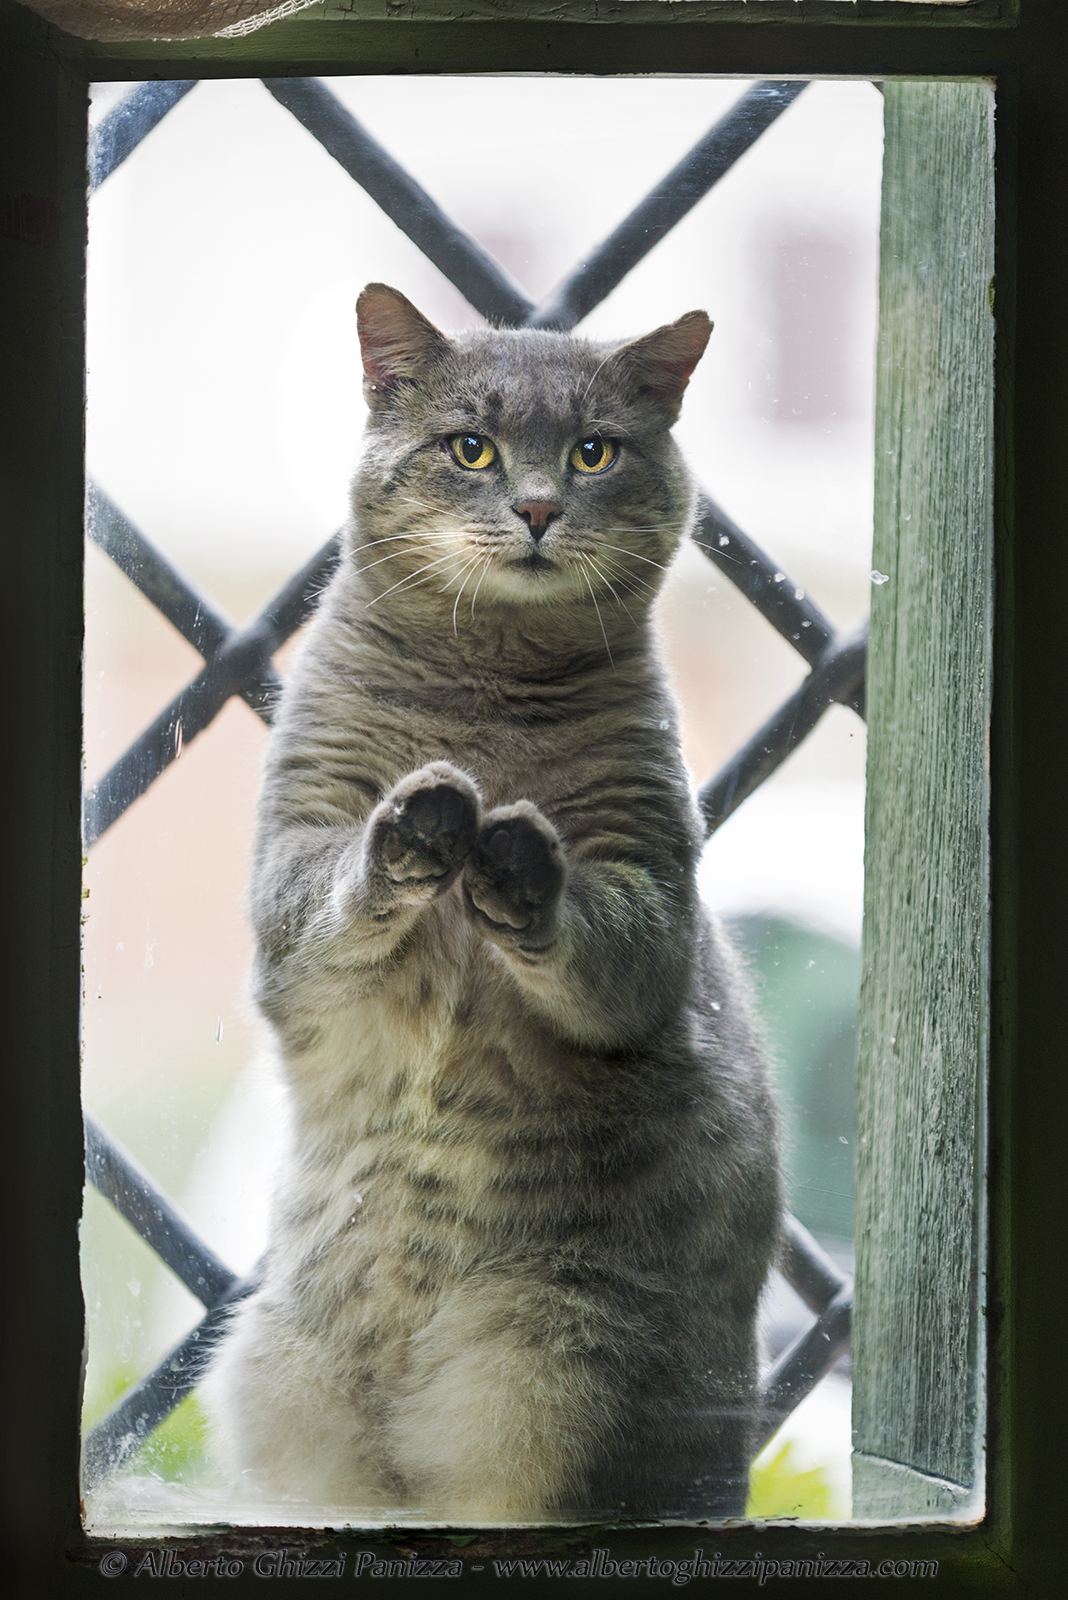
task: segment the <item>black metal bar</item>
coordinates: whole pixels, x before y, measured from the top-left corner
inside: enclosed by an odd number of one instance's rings
[[[100,1193],[106,1197],[152,1249],[209,1311],[230,1296],[239,1280],[196,1235],[187,1219],[156,1187],[147,1172],[88,1113],[84,1117],[87,1176]]]
[[[310,615],[319,597],[331,579],[341,559],[342,532],[338,530],[286,581],[261,611],[258,621],[271,630],[280,642],[289,637]]]
[[[236,651],[224,647],[135,740],[84,798],[83,837],[87,848],[93,845],[211,722],[232,695],[254,678],[259,682],[270,657],[257,640],[255,648]],[[269,704],[264,691],[264,707]]]
[[[807,86],[804,82],[767,82],[752,86],[616,228],[527,319],[528,326],[568,331],[605,299],[621,280],[698,202]]]
[[[709,836],[778,767],[813,728],[831,704],[850,701],[863,681],[865,671],[867,620],[856,633],[834,643],[796,691],[731,760],[700,790],[698,798]]]
[[[259,1285],[259,1268],[251,1277],[236,1283],[232,1290],[163,1360],[156,1369],[128,1391],[86,1437],[83,1458],[84,1485],[90,1489],[128,1460],[147,1440],[150,1434],[195,1387],[214,1347],[225,1331],[231,1310]]]
[[[849,1348],[853,1292],[852,1282],[848,1280],[813,1326],[800,1336],[781,1355],[767,1374],[763,1399],[764,1429],[755,1450],[762,1449],[788,1416]]]
[[[783,1214],[783,1245],[779,1268],[780,1273],[810,1309],[821,1315],[833,1300],[848,1284],[848,1279],[823,1250],[811,1233],[790,1213]]]
[[[698,496],[696,521],[691,537],[708,557],[788,642],[813,666],[818,662],[833,639],[835,630],[819,608],[749,536],[745,534],[703,490]]]
[[[208,658],[222,646],[234,630],[234,624],[157,550],[96,484],[88,483],[86,502],[86,530],[93,541],[204,658]]]
[[[147,135],[200,80],[150,81],[138,86],[105,113],[91,134],[89,145],[89,184],[91,193],[125,160]]]
[[[811,598],[748,537],[704,491],[699,491],[696,522],[692,534],[694,541],[785,639],[814,667],[836,634],[834,628]],[[859,716],[864,716],[864,698],[862,685],[848,702]]]
[[[153,721],[84,797],[83,837],[88,848],[140,797],[194,738],[207,727],[232,695],[241,693],[270,722],[278,679],[270,664],[271,656],[308,615],[338,560],[340,536],[335,534],[283,587],[249,626],[233,633],[188,686]]]
[[[416,181],[374,139],[319,79],[263,78],[264,86],[313,136],[482,315],[492,322],[516,325],[524,321],[534,306],[470,235],[453,223]]]

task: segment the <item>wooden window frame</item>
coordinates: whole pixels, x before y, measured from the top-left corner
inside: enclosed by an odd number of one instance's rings
[[[1059,1166],[1068,1022],[1061,996],[1068,952],[1059,828],[1057,648],[1068,544],[1060,533],[1066,474],[1068,327],[1061,264],[1066,255],[1068,156],[1061,73],[1068,23],[1057,0],[936,7],[888,0],[804,0],[745,7],[692,0],[683,5],[627,0],[607,19],[590,4],[456,7],[439,0],[387,21],[385,5],[359,0],[361,20],[292,19],[241,39],[126,46],[70,39],[11,0],[0,0],[3,320],[3,490],[7,668],[2,699],[9,894],[2,1176],[7,1220],[2,1234],[9,1299],[3,1326],[4,1507],[9,1512],[8,1571],[18,1593],[67,1595],[106,1580],[98,1565],[110,1545],[86,1538],[79,1522],[77,1479],[82,1326],[77,1251],[82,1146],[78,1080],[83,334],[86,92],[91,79],[304,73],[542,71],[993,79],[997,85],[996,366],[993,478],[995,588],[990,750],[989,1124],[986,1513],[976,1526],[717,1529],[713,1543],[724,1559],[814,1560],[937,1561],[940,1593],[1057,1593],[1059,1551],[1053,1518],[1065,1477],[1066,1403],[1057,1342],[1064,1289],[1055,1251],[1067,1219]],[[692,1554],[693,1531],[663,1528],[602,1536],[617,1558]],[[219,1538],[181,1541],[211,1557]]]

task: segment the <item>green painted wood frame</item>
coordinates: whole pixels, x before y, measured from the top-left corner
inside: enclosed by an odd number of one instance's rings
[[[986,82],[885,82],[873,564],[887,581],[873,586],[869,653],[865,924],[858,1075],[857,1270],[853,1336],[854,1516],[928,1516],[982,1501],[982,1333],[987,1013],[990,657],[994,337],[994,90]]]
[[[889,710],[873,744],[886,752],[906,724],[936,733],[911,756],[906,796],[947,795],[942,815],[958,815],[957,855],[984,848],[982,769],[974,764],[988,696],[991,710],[989,985],[989,1290],[983,1337],[939,1360],[945,1300],[914,1298],[911,1314],[933,1333],[921,1388],[933,1395],[986,1366],[986,1513],[976,1526],[925,1524],[922,1480],[912,1481],[916,1522],[899,1528],[731,1528],[707,1537],[671,1528],[574,1534],[623,1558],[690,1555],[696,1541],[736,1559],[936,1562],[941,1593],[1058,1593],[1057,1504],[1065,1489],[1067,1391],[1059,1349],[1066,1299],[1056,1251],[1068,1220],[1061,1176],[1068,1023],[1062,996],[1066,949],[1058,649],[1064,636],[1068,322],[1064,291],[1068,149],[1062,71],[1068,21],[1058,0],[931,6],[895,0],[767,0],[767,5],[630,0],[617,6],[429,3],[394,12],[386,0],[297,17],[243,39],[129,46],[78,41],[57,33],[12,0],[0,0],[3,408],[3,786],[7,906],[2,1134],[7,1312],[0,1322],[7,1577],[14,1592],[31,1596],[90,1592],[105,1583],[100,1546],[81,1533],[76,1496],[82,1331],[76,1243],[82,1188],[78,1090],[80,681],[85,105],[88,79],[340,72],[534,71],[869,76],[889,82],[888,119],[933,111],[919,207],[894,244],[900,261],[923,257],[923,229],[950,248],[939,220],[963,184],[972,217],[986,215],[974,165],[983,93],[945,93],[928,80],[989,79],[997,82],[996,361],[992,474],[995,586],[991,677],[977,682],[984,657],[983,511],[968,507],[971,556],[962,571],[943,544],[930,583],[913,582],[914,560],[878,595],[883,641],[873,653],[874,695]],[[931,1059],[916,1042],[887,1048],[879,947],[910,963],[911,983],[936,954],[919,1015],[944,1026],[942,1053],[955,1062],[958,1106],[971,1094],[970,1182],[980,1171],[975,1065],[985,1046],[975,930],[986,914],[981,895],[930,920],[934,942],[923,945],[906,905],[924,858],[920,825],[886,858],[867,955],[865,1068],[871,1130],[901,1155],[909,1096],[921,1107]],[[958,465],[986,399],[973,395],[968,419],[930,402],[930,347],[915,339],[916,315],[894,322],[883,307],[881,428],[895,454],[879,479],[880,561],[910,554],[902,484],[908,481],[938,518],[962,483]],[[860,1492],[878,1515],[882,1461],[914,1467],[933,1480],[960,1481],[961,1440],[934,1449],[929,1424],[884,1437],[893,1396],[858,1379],[858,1441],[875,1465]],[[923,1162],[912,1152],[900,1182],[878,1191],[861,1167],[862,1215],[885,1239],[931,1225]],[[859,1345],[880,1327],[879,1301],[909,1272],[907,1250],[858,1286]],[[180,1542],[203,1555],[296,1543],[293,1536],[207,1531]],[[489,1545],[461,1546],[467,1586],[495,1584]],[[970,232],[971,275],[954,279],[959,297],[983,270],[989,234]],[[973,770],[953,786],[945,759],[953,726]],[[871,820],[893,805],[894,776],[885,766],[873,787]],[[972,617],[971,633],[931,632],[946,613]],[[968,984],[945,983],[962,948],[973,952]],[[964,341],[989,348],[991,323],[973,319]],[[895,673],[893,695],[879,688],[880,655]],[[833,1580],[827,1572],[801,1581],[814,1594]],[[471,1571],[471,1549],[487,1549],[484,1572]],[[961,1264],[960,1230],[944,1260]],[[248,1559],[237,1588],[259,1582]],[[904,159],[895,181],[916,186]],[[918,710],[904,717],[904,685]]]

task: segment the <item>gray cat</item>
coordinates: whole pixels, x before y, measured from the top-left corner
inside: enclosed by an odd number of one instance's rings
[[[208,1393],[233,1467],[265,1492],[359,1512],[469,1523],[596,1515],[710,1517],[742,1512],[756,1400],[755,1307],[776,1246],[780,1201],[774,1118],[742,981],[695,895],[702,832],[681,760],[675,710],[651,635],[650,602],[691,515],[692,487],[669,431],[712,326],[699,311],[630,344],[594,344],[547,331],[479,331],[448,340],[394,289],[371,284],[357,303],[370,418],[343,564],[325,595],[278,712],[260,808],[251,906],[258,942],[256,999],[276,1038],[293,1104],[292,1149],[276,1203],[264,1285],[237,1313],[209,1374]]]

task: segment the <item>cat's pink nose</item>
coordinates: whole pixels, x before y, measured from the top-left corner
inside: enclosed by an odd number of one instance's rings
[[[526,501],[513,506],[513,510],[524,520],[535,543],[539,543],[546,532],[551,521],[562,514],[562,508],[558,503],[543,501]]]

